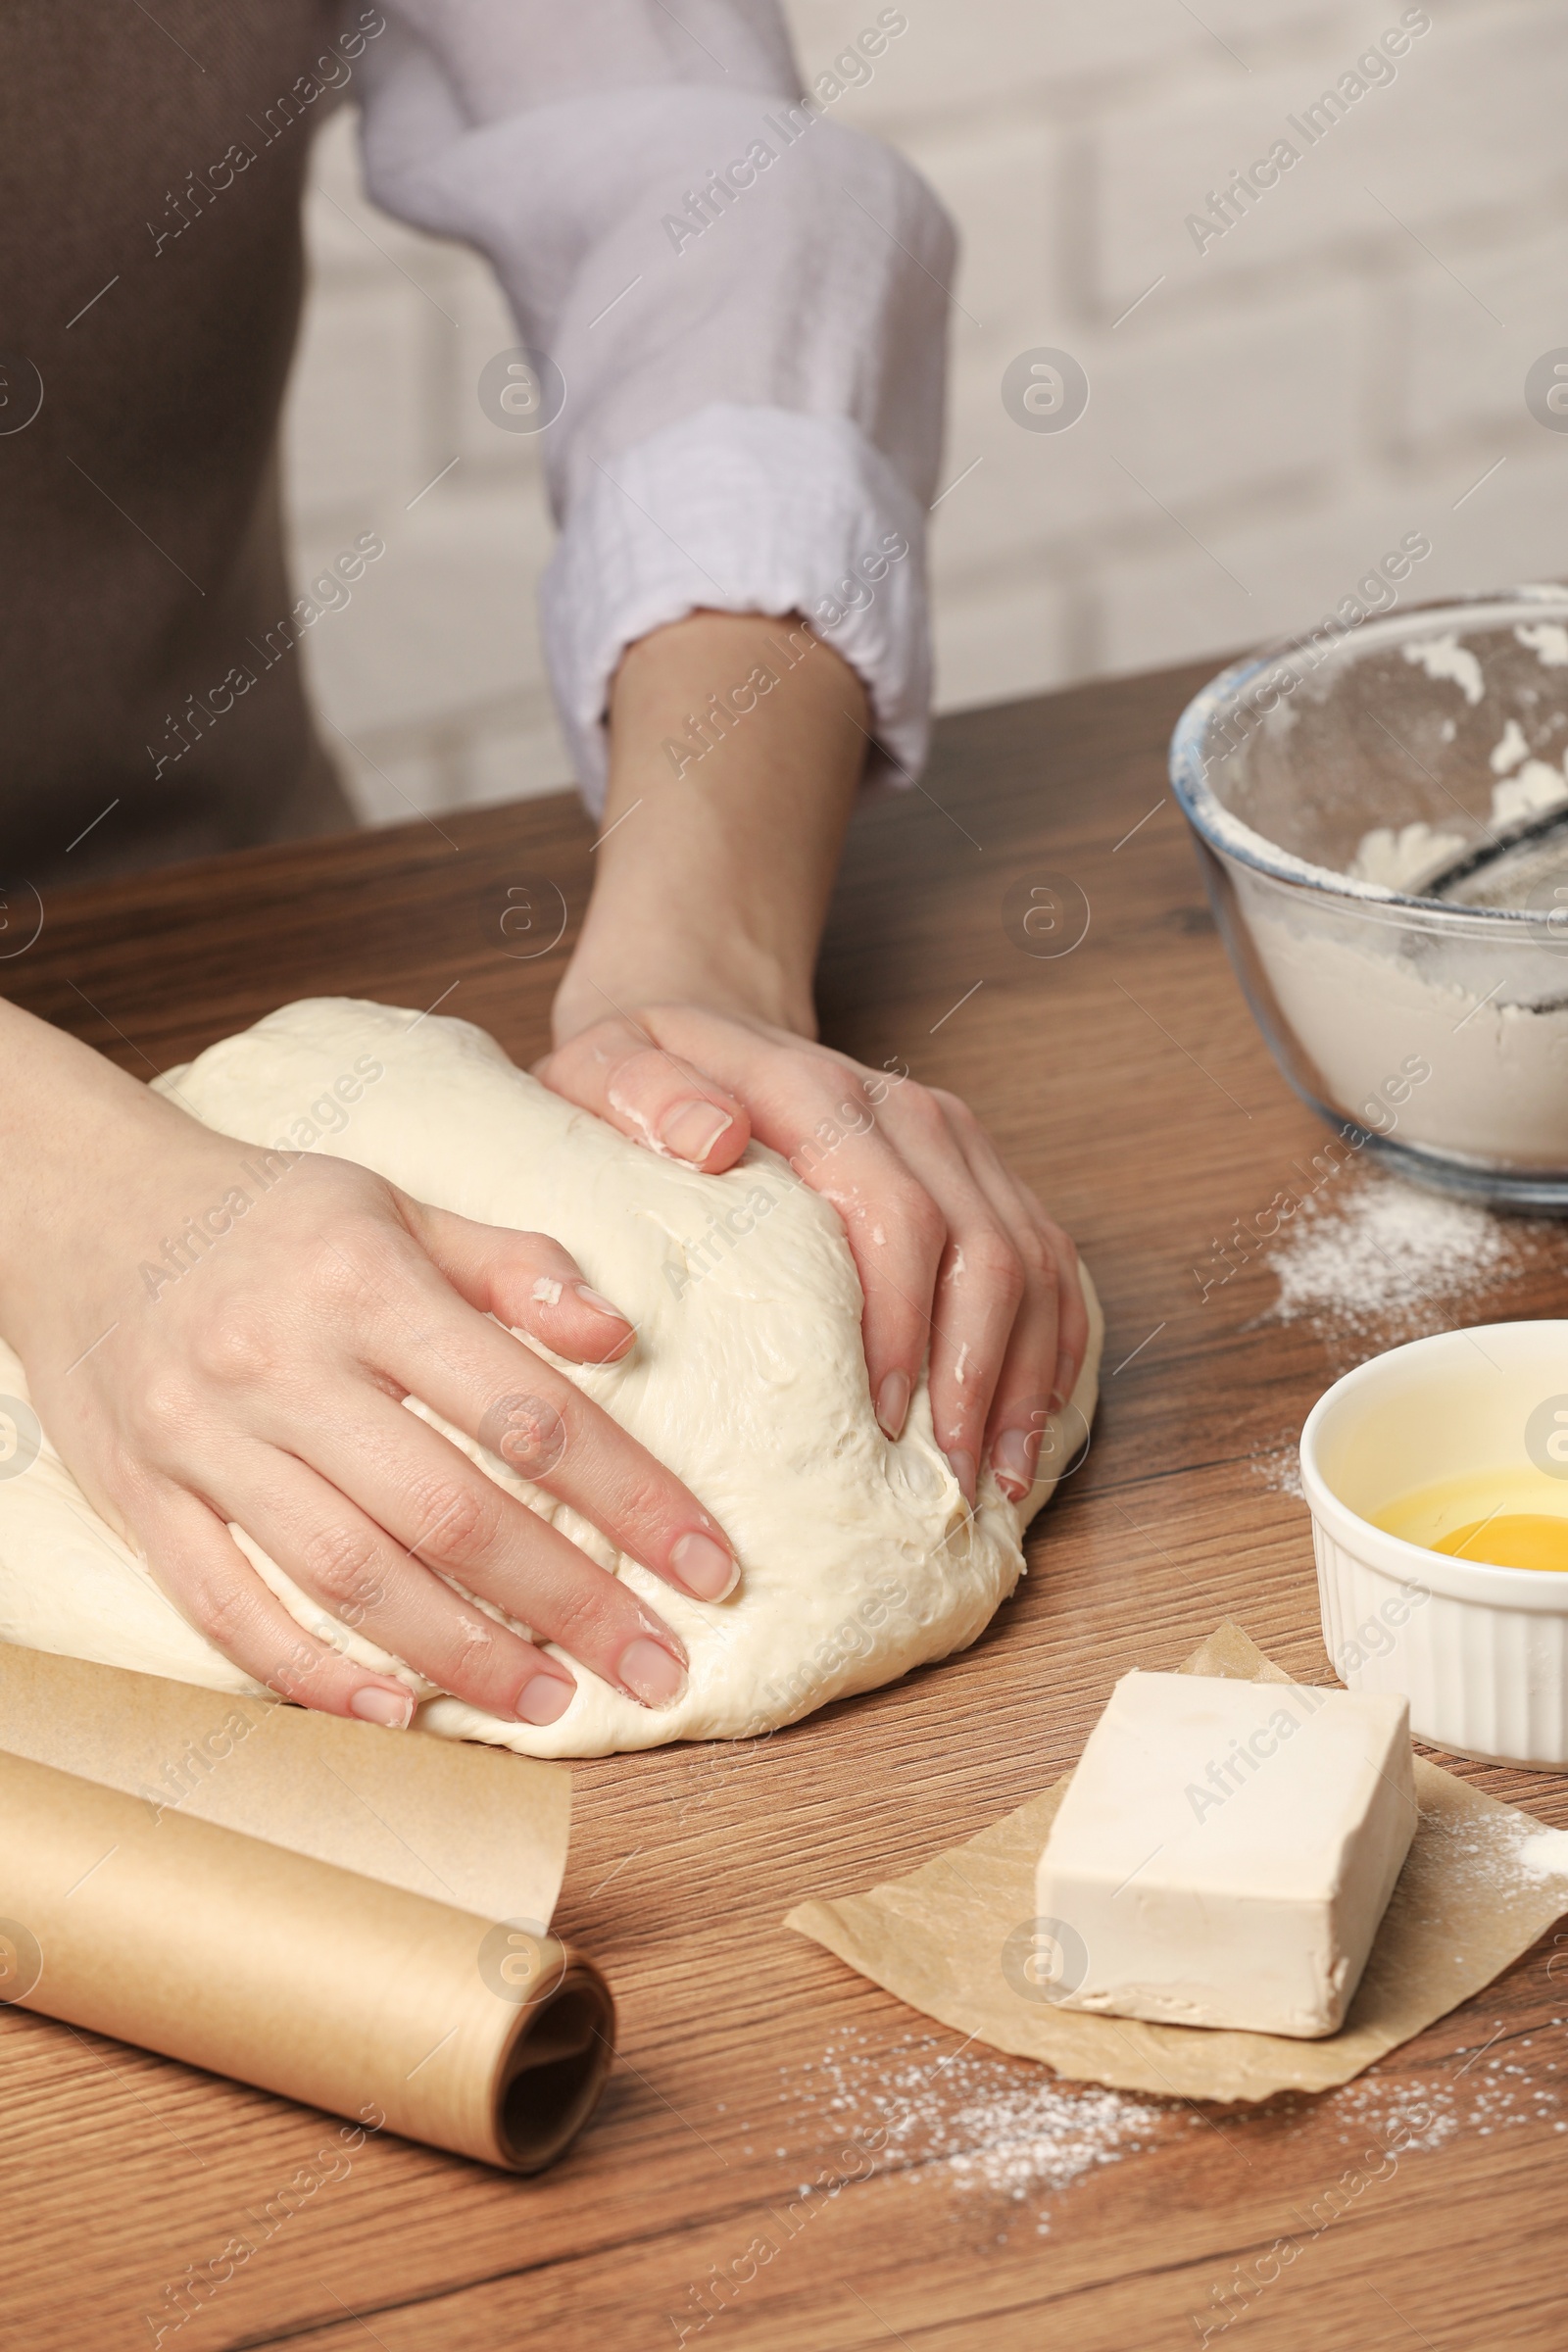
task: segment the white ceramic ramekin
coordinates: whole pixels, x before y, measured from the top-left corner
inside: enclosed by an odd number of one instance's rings
[[[1568,1320],[1538,1320],[1448,1332],[1399,1347],[1361,1365],[1326,1391],[1304,1424],[1300,1444],[1301,1480],[1312,1516],[1324,1640],[1330,1659],[1347,1687],[1406,1694],[1414,1736],[1445,1750],[1491,1761],[1568,1771],[1568,1574],[1504,1568],[1457,1559],[1381,1531],[1370,1516],[1419,1489],[1477,1472],[1507,1481],[1510,1508],[1568,1512]]]

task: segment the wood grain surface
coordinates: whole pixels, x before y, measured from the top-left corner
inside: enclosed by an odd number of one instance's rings
[[[1033,1532],[1027,1581],[972,1651],[754,1745],[684,1747],[576,1766],[576,1830],[561,1927],[603,1962],[622,2003],[622,2050],[599,2120],[553,2175],[524,2183],[404,2143],[371,2140],[283,2221],[258,2219],[334,2129],[315,2114],[24,2013],[0,2010],[0,2342],[31,2352],[288,2344],[328,2352],[638,2351],[686,2342],[730,2352],[1124,2352],[1229,2337],[1264,2352],[1559,2352],[1568,2335],[1559,2220],[1568,2177],[1568,1934],[1342,2092],[1241,2112],[1115,2098],[956,2041],[779,1926],[795,1899],[868,1886],[975,1832],[1069,1767],[1114,1678],[1131,1665],[1170,1668],[1227,1613],[1303,1679],[1326,1681],[1305,1507],[1284,1488],[1291,1443],[1320,1389],[1374,1348],[1446,1324],[1568,1311],[1558,1231],[1505,1226],[1486,1281],[1446,1257],[1424,1298],[1383,1323],[1332,1309],[1280,1320],[1270,1250],[1253,1243],[1223,1285],[1212,1245],[1291,1187],[1331,1223],[1377,1175],[1312,1171],[1325,1134],[1275,1073],[1224,960],[1162,769],[1170,726],[1199,672],[1113,683],[947,721],[923,789],[864,808],[851,834],[819,992],[829,1041],[962,1092],[1080,1241],[1107,1304],[1102,1412],[1087,1458]],[[295,996],[342,992],[460,1014],[491,1028],[519,1060],[535,1055],[591,872],[591,830],[566,797],[227,860],[49,901],[39,942],[0,970],[10,993],[146,1076]],[[1091,921],[1071,954],[1036,956],[1016,912],[1054,875],[1086,896]],[[1568,1783],[1460,1765],[1549,1822],[1568,1824]],[[244,2233],[257,2248],[185,2318],[172,2289]]]

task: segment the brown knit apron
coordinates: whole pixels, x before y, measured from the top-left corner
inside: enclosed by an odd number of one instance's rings
[[[311,136],[358,69],[373,8],[312,0],[156,0],[151,15],[129,0],[4,0],[0,30],[0,884],[72,882],[347,825],[352,813],[313,732],[287,619],[294,602],[282,547],[276,448],[279,408],[296,334],[302,290],[301,197]]]

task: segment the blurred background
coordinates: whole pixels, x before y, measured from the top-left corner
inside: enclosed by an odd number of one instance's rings
[[[1312,624],[1409,533],[1432,543],[1405,585],[1408,600],[1568,572],[1568,438],[1526,407],[1523,379],[1540,355],[1568,342],[1568,17],[1559,0],[1435,0],[1433,7],[1315,5],[1306,0],[906,0],[907,28],[831,114],[893,143],[926,173],[957,221],[963,246],[952,323],[949,443],[932,541],[939,708],[951,710],[1229,650]],[[360,193],[352,110],[318,139],[307,218],[312,288],[287,420],[289,503],[302,576],[372,526],[395,551],[303,645],[351,792],[368,822],[559,789],[570,780],[539,655],[534,587],[552,543],[533,442],[492,426],[474,397],[481,366],[517,337],[485,264],[382,216]],[[1042,346],[1070,353],[1089,376],[1089,408],[1067,431],[1025,430],[1002,402],[1008,363]],[[807,84],[878,12],[877,0],[785,0]],[[1386,31],[1411,31],[1392,80],[1370,84],[1308,142],[1297,123]],[[1208,199],[1284,136],[1301,159],[1227,224]]]

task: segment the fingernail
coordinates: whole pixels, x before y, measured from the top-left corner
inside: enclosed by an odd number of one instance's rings
[[[359,1719],[388,1728],[407,1729],[412,1720],[415,1709],[414,1694],[406,1690],[396,1690],[383,1686],[364,1686],[354,1694],[350,1702],[352,1714]]]
[[[992,1466],[999,1485],[1009,1500],[1016,1502],[1025,1496],[1032,1486],[1041,1433],[1021,1428],[1010,1428],[1000,1433],[992,1448]]]
[[[515,1701],[514,1712],[519,1721],[542,1727],[555,1722],[564,1713],[575,1693],[575,1684],[554,1674],[536,1673],[523,1687]]]
[[[670,1564],[683,1585],[696,1596],[712,1601],[723,1599],[739,1582],[739,1565],[722,1546],[704,1534],[692,1532],[681,1537],[671,1548]]]
[[[686,1676],[679,1664],[662,1645],[649,1639],[640,1637],[628,1644],[618,1660],[616,1671],[622,1685],[645,1705],[657,1709],[668,1706],[681,1695],[686,1686]]]
[[[579,1282],[573,1285],[576,1296],[594,1311],[625,1323],[629,1320],[613,1302],[585,1283]]]
[[[694,1099],[678,1103],[667,1113],[659,1130],[661,1142],[673,1156],[697,1165],[704,1160],[733,1122],[732,1116],[721,1111],[712,1102]]]
[[[964,1449],[948,1450],[947,1457],[966,1500],[972,1505],[975,1499],[976,1486],[976,1469],[973,1455]]]
[[[876,1416],[885,1434],[892,1440],[897,1440],[903,1429],[907,1413],[912,1384],[906,1371],[898,1369],[888,1373],[880,1387],[876,1402]]]

